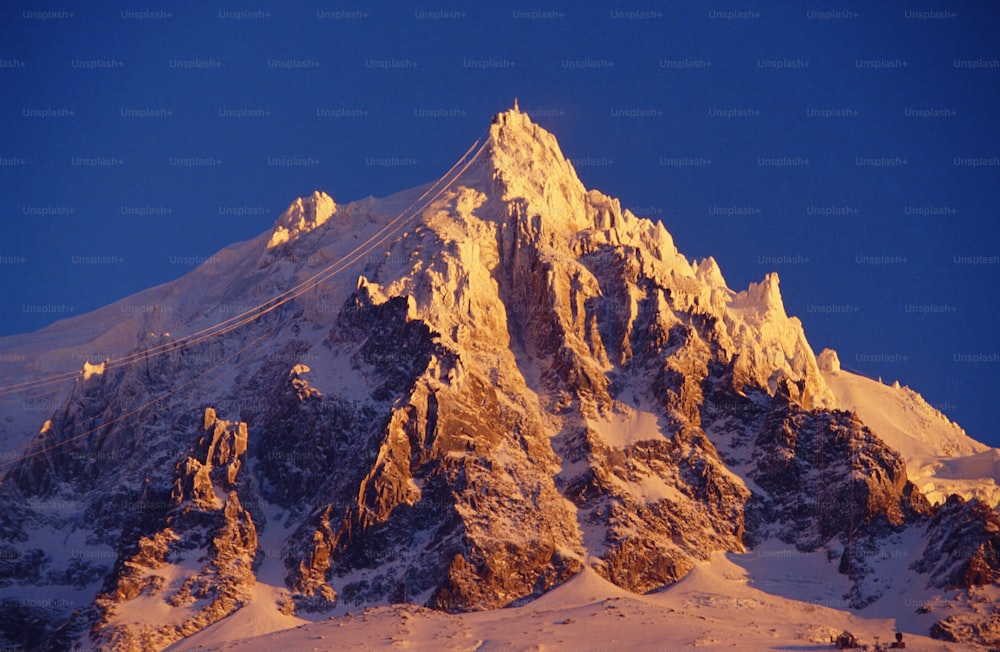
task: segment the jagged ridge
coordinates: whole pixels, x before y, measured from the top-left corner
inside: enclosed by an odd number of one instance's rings
[[[83,544],[114,551],[113,564],[76,567],[79,598],[90,603],[57,632],[32,630],[51,647],[76,638],[122,649],[154,649],[204,627],[245,604],[262,565],[273,559],[282,566],[283,612],[304,614],[369,603],[407,600],[450,611],[496,608],[532,599],[588,566],[619,586],[642,593],[674,582],[715,551],[742,552],[773,535],[807,550],[827,548],[853,583],[849,599],[858,608],[879,599],[868,581],[876,573],[869,551],[907,529],[927,530],[931,546],[912,570],[951,588],[992,585],[998,573],[989,507],[932,507],[908,480],[903,459],[854,416],[840,411],[797,319],[786,315],[775,274],[739,293],[729,289],[714,259],[691,263],[679,253],[664,226],[635,216],[616,200],[584,187],[553,136],[515,109],[495,116],[486,148],[400,234],[329,282],[238,331],[122,368],[89,373],[75,384],[0,487],[6,513],[0,519],[6,549],[58,566],[35,534],[39,528],[89,531]],[[292,204],[269,233],[231,250],[231,276],[214,267],[203,294],[224,305],[252,305],[349,251],[345,228],[363,241],[417,193],[341,206],[318,193]],[[139,349],[215,313],[178,306],[139,325],[133,345]],[[140,626],[117,615],[144,600],[167,601],[172,616]],[[962,566],[955,519],[981,539],[974,562]],[[40,581],[20,564],[8,564],[2,579],[13,588]],[[271,527],[288,532],[279,550],[258,550],[258,535]],[[198,569],[176,570],[178,551],[199,551]],[[57,513],[31,507],[30,498],[71,504]],[[170,393],[209,369],[196,394]],[[123,424],[100,426],[136,406],[145,406]],[[131,451],[128,464],[107,464],[120,451]],[[56,624],[66,613],[30,614]],[[966,637],[993,641],[987,626]],[[114,504],[144,505],[123,514]],[[944,624],[938,633],[971,630]]]

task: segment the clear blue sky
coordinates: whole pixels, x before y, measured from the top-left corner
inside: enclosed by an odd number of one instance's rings
[[[978,438],[1000,445],[997,339],[1000,178],[1000,43],[996,38],[1000,4],[944,3],[916,10],[907,3],[831,3],[692,2],[653,6],[642,3],[546,3],[542,9],[446,4],[415,8],[399,3],[345,5],[318,1],[211,5],[182,4],[77,7],[78,3],[7,3],[0,12],[0,262],[0,335],[32,330],[179,276],[226,244],[258,235],[296,197],[320,188],[342,202],[407,188],[436,178],[514,98],[559,140],[584,181],[665,224],[688,257],[716,256],[730,285],[738,289],[776,269],[788,312],[801,317],[813,348],[836,347],[845,367],[912,386]],[[410,159],[404,165],[374,166],[372,158]],[[34,306],[62,306],[67,313],[39,313]],[[111,262],[80,264],[95,255]]]

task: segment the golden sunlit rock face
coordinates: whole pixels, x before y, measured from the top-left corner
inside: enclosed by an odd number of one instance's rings
[[[753,566],[768,555],[792,555],[796,573],[823,575],[844,609],[889,608],[915,586],[972,597],[912,622],[946,637],[981,626],[969,640],[993,641],[984,594],[997,588],[1000,544],[987,494],[961,484],[963,472],[936,463],[947,452],[969,456],[991,452],[903,388],[878,386],[881,419],[898,424],[911,412],[927,417],[906,429],[923,447],[910,446],[898,431],[865,423],[875,390],[855,382],[831,350],[815,357],[800,320],[787,314],[775,272],[739,291],[729,288],[715,259],[687,260],[663,225],[623,209],[619,201],[584,186],[554,137],[517,108],[495,115],[486,136],[438,181],[391,196],[338,205],[322,191],[294,201],[267,233],[228,248],[223,257],[143,296],[170,308],[124,321],[114,309],[80,318],[96,338],[114,337],[132,347],[129,356],[109,357],[72,378],[0,485],[6,578],[12,583],[61,585],[86,607],[48,616],[65,626],[48,640],[116,650],[156,650],[231,637],[242,622],[255,636],[369,608],[430,618],[520,606],[582,584],[626,601],[600,607],[633,613],[650,592],[690,591],[703,581],[709,596],[738,585],[748,597],[754,572],[793,594],[797,587],[773,565]],[[878,554],[906,547],[908,558],[887,574]],[[927,498],[940,484],[966,494],[938,506]],[[71,542],[76,558],[57,557],[58,540]],[[406,603],[438,610],[440,615],[387,606]],[[738,606],[769,603],[756,593]],[[20,559],[39,559],[36,576]],[[689,597],[665,609],[691,609]]]

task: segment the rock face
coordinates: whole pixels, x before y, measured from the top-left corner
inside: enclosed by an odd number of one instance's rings
[[[1000,577],[1000,517],[995,510],[977,501],[966,501],[957,495],[953,495],[934,515],[929,524],[927,535],[928,544],[921,559],[915,564],[916,570],[929,574],[933,583],[940,588],[963,589],[994,584]]]
[[[945,616],[933,625],[930,633],[933,637],[956,642],[974,641],[996,647],[1000,638],[1000,606],[991,590],[1000,580],[1000,513],[975,499],[967,501],[954,494],[936,512],[930,520],[926,533],[927,544],[922,556],[913,564],[912,569],[928,576],[930,585],[941,589],[962,591],[967,597],[969,610]]]
[[[274,249],[293,241],[301,235],[323,226],[337,210],[336,204],[330,196],[317,190],[311,197],[297,199],[279,218],[266,245],[267,250]]]
[[[867,588],[862,581],[874,572],[879,550],[889,535],[903,531],[908,524],[920,523],[933,512],[929,503],[908,479],[901,456],[883,443],[852,413],[836,411],[806,411],[789,398],[793,392],[786,386],[780,388],[771,400],[760,431],[754,443],[753,462],[749,475],[764,492],[753,497],[750,540],[763,540],[772,535],[805,551],[834,546],[842,548],[839,569],[855,583],[847,597],[851,606],[860,609],[877,600],[882,595]]]
[[[158,298],[173,307],[124,338],[136,356],[121,364],[110,360],[75,381],[5,475],[0,491],[0,591],[42,585],[74,587],[72,604],[34,607],[0,601],[5,643],[60,649],[78,643],[99,649],[154,650],[200,630],[254,600],[256,583],[278,583],[283,613],[324,613],[338,607],[407,601],[451,612],[488,609],[522,603],[567,580],[587,564],[616,585],[640,593],[670,585],[715,551],[744,552],[773,537],[804,550],[829,549],[850,582],[849,603],[861,609],[880,597],[872,552],[890,538],[920,531],[929,544],[909,572],[938,587],[971,591],[997,585],[997,514],[986,506],[955,501],[933,508],[907,478],[904,460],[853,414],[840,411],[820,372],[840,367],[831,351],[815,358],[797,319],[786,315],[775,274],[739,293],[729,289],[715,260],[687,261],[662,225],[635,216],[610,197],[584,187],[553,137],[516,110],[496,115],[487,142],[439,183],[393,197],[339,206],[323,193],[295,201],[269,233],[227,252],[228,267],[198,270]],[[984,612],[939,622],[939,635],[994,642]],[[200,333],[223,320],[212,305],[266,306],[219,335],[171,338],[164,333]],[[70,538],[79,554],[67,563],[51,546],[51,530]]]
[[[249,602],[256,581],[253,568],[258,544],[257,532],[252,517],[239,500],[237,479],[247,451],[248,433],[246,423],[231,423],[218,419],[213,408],[205,408],[203,433],[192,456],[177,464],[171,500],[173,507],[168,511],[161,528],[147,535],[142,535],[134,545],[120,551],[118,564],[105,583],[110,589],[96,597],[95,604],[100,615],[93,629],[93,639],[101,650],[158,650],[223,618]],[[150,603],[164,601],[186,616],[171,623],[151,623],[145,615]]]

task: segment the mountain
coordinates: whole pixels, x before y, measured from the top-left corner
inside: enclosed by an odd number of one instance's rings
[[[39,331],[0,340],[3,478],[0,487],[0,635],[6,645],[37,649],[156,650],[280,630],[365,608],[406,603],[450,615],[528,605],[579,579],[629,595],[666,595],[695,576],[755,585],[779,605],[821,603],[963,645],[1000,645],[1000,528],[997,451],[977,443],[909,389],[882,385],[841,370],[832,350],[815,357],[799,320],[786,314],[776,273],[739,292],[729,289],[715,260],[688,261],[662,224],[635,216],[612,198],[584,187],[553,136],[516,109],[496,115],[487,133],[438,181],[388,197],[340,204],[321,191],[295,201],[267,233],[224,249],[185,277]],[[831,579],[804,591],[801,580],[750,560],[791,555],[800,571]]]

